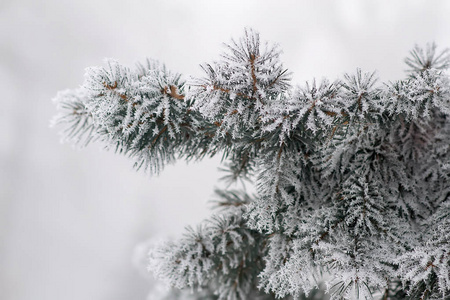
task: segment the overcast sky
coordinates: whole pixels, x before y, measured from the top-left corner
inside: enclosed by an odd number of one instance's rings
[[[129,66],[148,57],[161,60],[171,69],[189,76],[202,76],[199,64],[217,59],[225,41],[241,36],[246,26],[260,31],[262,39],[278,43],[284,51],[283,57],[286,68],[293,72],[293,82],[300,84],[315,77],[335,79],[359,67],[368,71],[376,70],[381,80],[393,80],[402,78],[405,67],[403,59],[414,45],[434,41],[444,47],[450,46],[450,1],[246,1],[191,1],[31,0],[1,0],[0,6],[0,211],[0,298],[4,300],[85,300],[145,299],[152,283],[142,278],[131,264],[134,246],[150,238],[178,235],[186,225],[194,225],[209,214],[207,202],[220,175],[216,170],[221,158],[185,166],[184,162],[168,167],[157,179],[133,170],[131,161],[124,157],[103,151],[99,144],[80,150],[60,144],[56,129],[49,129],[49,121],[56,112],[51,100],[59,90],[78,87],[83,81],[84,68],[102,64],[105,57],[112,57]]]

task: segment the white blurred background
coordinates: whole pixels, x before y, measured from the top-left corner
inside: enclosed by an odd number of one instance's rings
[[[377,70],[381,80],[393,80],[402,78],[405,67],[403,59],[414,45],[434,41],[444,47],[450,46],[450,1],[256,1],[233,1],[77,0],[0,0],[0,300],[100,300],[145,299],[153,284],[152,280],[143,278],[132,264],[133,249],[137,244],[154,237],[177,236],[188,223],[194,225],[209,214],[207,205],[220,174],[216,170],[221,158],[187,165],[183,162],[170,166],[156,179],[132,170],[132,162],[125,157],[104,151],[96,144],[80,151],[59,142],[57,130],[49,128],[49,121],[56,112],[51,100],[59,90],[78,87],[82,82],[85,67],[102,64],[103,57],[112,57],[129,66],[148,57],[160,59],[171,69],[187,75],[202,76],[198,64],[216,59],[223,48],[222,43],[241,36],[246,26],[260,31],[262,39],[279,43],[284,52],[285,66],[293,72],[293,83],[301,83],[314,77],[334,79],[359,67],[368,71]]]

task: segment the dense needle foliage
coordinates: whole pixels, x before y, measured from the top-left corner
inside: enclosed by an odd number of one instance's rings
[[[155,61],[149,61],[133,70],[109,59],[106,66],[87,69],[85,81],[81,88],[58,93],[56,100],[60,113],[54,123],[64,126],[64,137],[83,145],[94,139],[99,140],[132,158],[138,167],[156,174],[168,163],[180,158],[199,160],[206,156],[224,155],[228,181],[253,178],[257,188],[257,196],[229,190],[218,191],[217,213],[197,227],[188,229],[182,239],[165,243],[150,250],[149,270],[175,288],[189,290],[171,293],[167,299],[269,299],[280,298],[319,299],[319,283],[324,282],[331,299],[448,299],[450,292],[450,87],[446,70],[450,64],[448,51],[437,53],[434,44],[412,50],[405,63],[410,67],[406,79],[380,84],[374,73],[357,72],[335,81],[312,81],[301,87],[292,87],[289,73],[281,64],[279,47],[261,42],[258,34],[249,29],[242,38],[231,42],[219,61],[202,65],[205,76],[188,82]]]

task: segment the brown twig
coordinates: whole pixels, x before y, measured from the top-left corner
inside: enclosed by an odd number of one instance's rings
[[[361,112],[362,110],[362,98],[365,93],[360,93],[362,94],[358,97],[357,102],[358,100],[358,108]]]
[[[168,85],[170,86],[165,86],[161,91],[162,94],[167,95],[168,95],[173,98],[180,100],[184,100],[185,96],[177,93],[177,88],[173,85]]]
[[[151,146],[149,148],[153,147],[154,145],[160,137],[167,129],[167,125],[165,125],[158,134],[153,140]]]
[[[251,73],[252,80],[253,94],[255,94],[257,90],[257,80],[255,72],[255,63],[256,57],[252,52],[250,55]]]
[[[128,102],[128,99],[126,95],[118,93],[118,92],[114,90],[116,89],[118,85],[117,81],[115,81],[113,85],[110,85],[105,82],[103,84],[107,90],[109,90],[113,92],[126,102]],[[102,94],[98,95],[100,96],[104,95]]]

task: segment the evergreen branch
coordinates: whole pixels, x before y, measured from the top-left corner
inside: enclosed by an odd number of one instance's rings
[[[206,77],[187,83],[158,63],[150,61],[133,71],[111,60],[104,68],[89,68],[82,89],[58,93],[57,100],[61,113],[53,123],[63,126],[66,138],[85,145],[93,139],[99,139],[135,160],[135,165],[155,173],[177,158],[198,159],[220,153],[227,159],[225,181],[255,179],[258,195],[253,197],[234,191],[219,191],[217,204],[222,214],[213,216],[196,229],[190,229],[180,241],[168,243],[151,251],[151,266],[156,273],[177,288],[205,288],[207,297],[230,300],[266,298],[301,297],[316,290],[320,271],[329,272],[326,282],[332,299],[356,297],[369,299],[378,288],[381,299],[413,299],[447,297],[450,293],[450,212],[449,208],[450,186],[450,81],[445,71],[450,65],[448,50],[436,55],[434,44],[424,50],[415,48],[406,62],[412,69],[407,79],[378,86],[374,72],[365,73],[358,69],[355,74],[345,74],[343,80],[306,83],[303,87],[291,88],[289,75],[280,60],[281,52],[276,45],[263,44],[255,31],[247,30],[243,38],[230,43],[218,62],[202,65]]]

